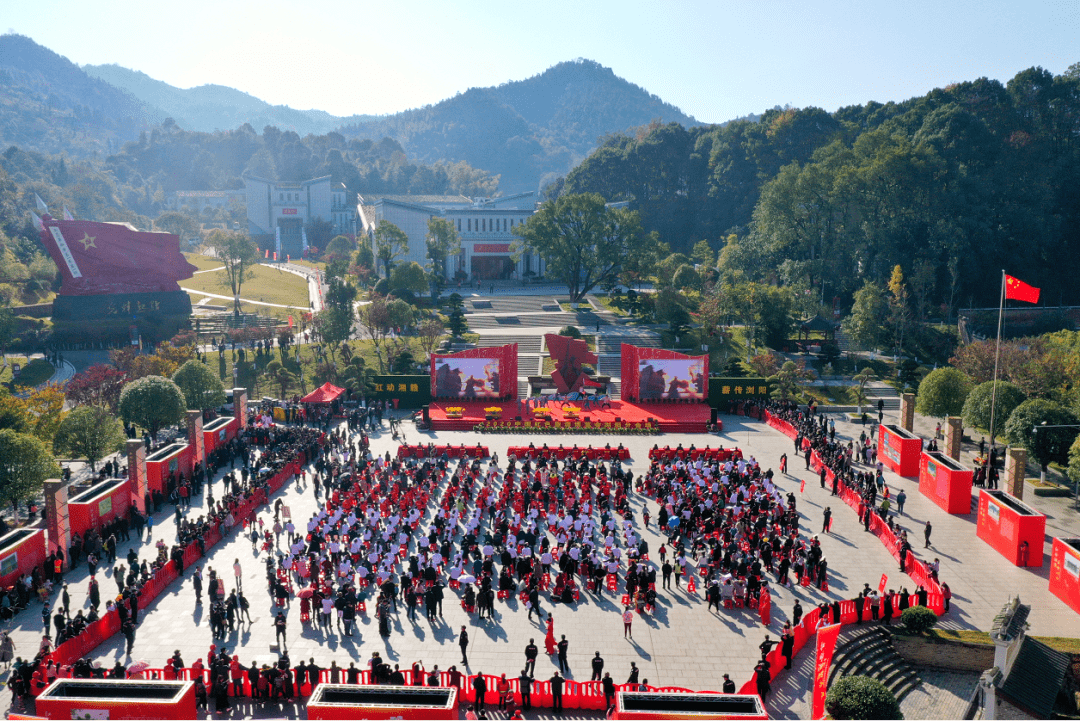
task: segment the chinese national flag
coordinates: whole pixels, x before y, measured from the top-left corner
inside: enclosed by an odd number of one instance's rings
[[[1006,275],[1006,298],[1018,300],[1035,304],[1039,301],[1040,289],[1027,284],[1011,276]]]

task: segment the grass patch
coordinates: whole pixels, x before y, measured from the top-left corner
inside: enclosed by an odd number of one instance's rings
[[[853,386],[833,385],[829,386],[799,386],[804,397],[814,399],[821,405],[829,405],[852,406],[857,405],[854,399]],[[870,407],[868,402],[865,407]]]
[[[327,265],[325,262],[302,259],[303,260],[295,260],[289,261],[295,265],[304,266],[322,271],[325,271]]]
[[[297,275],[265,265],[256,265],[253,269],[253,277],[242,285],[241,292],[242,299],[305,308],[309,307],[307,280]],[[182,282],[182,288],[221,295],[230,295],[226,273],[223,271],[203,273]]]
[[[37,386],[47,381],[53,376],[55,369],[49,362],[42,358],[33,359],[27,362],[25,358],[13,357],[9,356],[9,364],[0,375],[0,381],[7,382],[12,379],[12,370],[11,363],[16,362],[20,363],[21,369],[20,375],[15,381],[15,386],[27,388]]]
[[[8,354],[6,357],[6,364],[0,368],[0,382],[5,383],[12,381],[12,366],[17,363],[25,371],[28,361],[26,356]]]
[[[598,295],[593,297],[595,297],[601,306],[615,314],[625,317],[630,315],[628,312],[613,305],[611,297],[606,295],[602,296]]]
[[[928,637],[942,640],[957,641],[974,644],[990,646],[995,645],[988,632],[984,631],[944,629],[935,628],[928,632]],[[1080,639],[1068,637],[1050,637],[1032,636],[1032,638],[1041,642],[1060,652],[1074,654],[1080,653]]]
[[[200,254],[192,253],[183,253],[185,259],[200,270],[207,270],[220,267],[222,266],[222,262],[216,258]]]

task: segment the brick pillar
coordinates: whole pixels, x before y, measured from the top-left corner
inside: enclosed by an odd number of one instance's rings
[[[959,461],[960,457],[963,433],[963,425],[962,418],[955,416],[951,416],[947,418],[946,439],[946,454],[951,458]]]
[[[1004,482],[1006,491],[1018,499],[1023,499],[1026,473],[1027,450],[1021,447],[1008,447]]]
[[[65,553],[65,562],[69,563],[68,551],[70,544],[71,536],[68,503],[68,489],[62,480],[51,479],[44,482],[45,513],[48,551],[53,552],[60,548]]]
[[[915,410],[915,393],[903,393],[901,396],[901,407],[900,411],[901,421],[901,427],[909,432],[913,432],[913,426]]]
[[[203,423],[202,412],[198,410],[188,410],[186,413],[188,441],[193,450],[193,466],[202,462],[205,458],[205,452],[203,430]]]
[[[127,441],[126,446],[129,484],[131,489],[133,505],[142,513],[146,513],[147,477],[145,444],[137,439]]]
[[[234,415],[239,421],[241,431],[246,425],[247,397],[247,392],[246,388],[233,388]]]

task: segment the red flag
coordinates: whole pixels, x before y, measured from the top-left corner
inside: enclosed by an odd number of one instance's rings
[[[887,586],[888,577],[886,574],[882,574],[881,579],[879,583],[879,593],[884,593]]]
[[[804,493],[806,484],[805,480],[804,479],[802,482],[801,480],[800,490],[800,494]]]
[[[290,328],[292,328],[294,324],[293,318],[290,314],[288,317],[288,323]]]
[[[1006,299],[1013,299],[1035,304],[1039,301],[1040,289],[1027,284],[1011,276],[1006,275],[1006,291],[1005,295]]]
[[[270,252],[268,248],[266,250],[265,248],[265,253],[264,257],[265,259],[269,259],[269,254]]]
[[[835,645],[840,628],[839,623],[819,628],[817,632],[816,655],[814,678],[812,719],[823,719],[825,714],[825,700],[828,687],[828,677]]]
[[[273,260],[276,261],[278,260],[278,253],[275,251],[273,255]]]

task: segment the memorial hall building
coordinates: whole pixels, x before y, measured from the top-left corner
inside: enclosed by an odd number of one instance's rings
[[[475,200],[464,196],[384,195],[360,196],[357,215],[362,229],[375,254],[374,232],[380,222],[390,222],[400,228],[409,238],[408,253],[396,262],[416,262],[423,266],[430,262],[426,254],[427,223],[430,218],[441,217],[453,222],[461,242],[461,252],[447,260],[443,273],[448,280],[518,280],[543,275],[544,263],[537,255],[524,254],[516,261],[511,255],[511,245],[517,238],[510,232],[518,225],[526,221],[536,208],[536,193],[528,192],[505,197]],[[385,274],[385,269],[380,267],[380,274]]]
[[[357,229],[355,206],[346,202],[346,189],[342,183],[332,183],[330,175],[300,182],[272,181],[249,175],[244,175],[247,203],[248,232],[262,248],[274,248],[283,260],[286,255],[299,259],[307,247],[306,229],[316,218],[329,222],[333,225],[333,234],[355,236]]]

